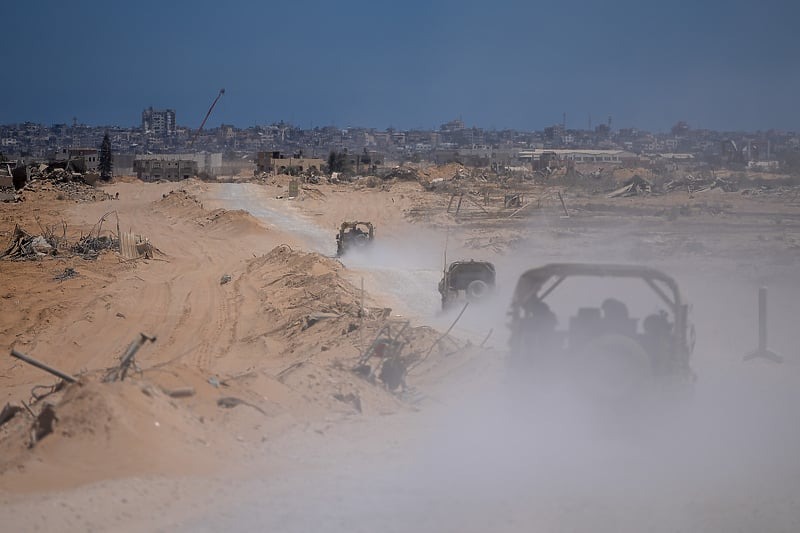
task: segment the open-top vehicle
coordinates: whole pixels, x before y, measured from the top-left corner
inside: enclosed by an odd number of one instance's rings
[[[375,231],[372,222],[352,221],[354,222],[343,222],[336,236],[337,248],[337,256],[342,256],[350,249],[360,247],[365,247],[373,242]]]
[[[438,289],[441,295],[443,309],[448,306],[462,295],[469,301],[478,301],[486,297],[495,286],[496,276],[494,264],[486,261],[480,261],[469,260],[451,262],[444,271],[443,277],[439,283]]]
[[[509,367],[516,375],[551,375],[553,370],[571,377],[578,377],[581,383],[608,397],[630,397],[630,393],[658,383],[689,384],[695,379],[689,361],[694,342],[694,330],[688,321],[688,306],[683,301],[677,284],[673,278],[653,268],[627,265],[566,263],[546,265],[526,271],[518,280],[509,313],[511,320]],[[653,291],[658,310],[640,319],[629,317],[626,303],[616,298],[608,298],[596,307],[581,307],[565,321],[560,322],[547,303],[554,291],[568,279],[576,277],[591,278],[614,278],[640,280]]]

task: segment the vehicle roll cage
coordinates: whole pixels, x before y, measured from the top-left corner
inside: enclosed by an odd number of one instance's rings
[[[542,301],[549,295],[568,277],[597,277],[638,278],[643,280],[669,308],[675,319],[675,334],[683,345],[687,345],[688,306],[683,301],[677,284],[673,278],[653,268],[633,265],[607,264],[553,263],[526,271],[520,278],[516,286],[509,313],[515,320],[521,317],[530,301]]]

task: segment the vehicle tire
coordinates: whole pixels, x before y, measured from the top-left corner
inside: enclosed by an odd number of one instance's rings
[[[477,301],[485,298],[489,291],[489,287],[487,283],[481,280],[474,280],[469,283],[466,289],[466,295],[469,301]]]

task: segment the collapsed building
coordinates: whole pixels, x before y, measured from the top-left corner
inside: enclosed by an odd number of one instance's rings
[[[141,181],[155,181],[160,180],[177,181],[195,176],[204,175],[210,177],[216,177],[222,171],[222,153],[198,153],[196,154],[151,154],[135,155],[133,163],[133,171]]]

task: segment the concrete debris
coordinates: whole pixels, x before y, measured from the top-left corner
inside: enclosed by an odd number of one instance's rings
[[[32,251],[38,255],[47,255],[53,252],[53,247],[48,243],[42,235],[32,237],[30,244]]]
[[[37,235],[30,234],[17,225],[13,233],[9,244],[5,250],[0,251],[0,259],[21,260],[29,260],[41,258],[47,256],[69,256],[76,255],[86,259],[95,259],[104,251],[115,250],[119,249],[119,241],[113,234],[101,236],[102,226],[99,222],[88,235],[82,236],[75,244],[70,244],[66,237],[67,229],[66,224],[62,223],[61,227],[57,226],[41,227],[43,234]],[[136,257],[153,253],[156,249],[148,244],[140,244]]]
[[[95,172],[78,171],[71,161],[56,163],[50,165],[44,164],[25,166],[17,166],[12,171],[13,190],[3,193],[3,201],[24,201],[26,192],[44,192],[51,191],[56,193],[58,199],[82,202],[91,202],[111,199],[113,197],[93,186],[100,176]],[[7,180],[0,180],[4,185]],[[11,196],[12,191],[17,193]]]
[[[25,260],[34,259],[48,255],[55,254],[57,249],[57,242],[51,243],[41,235],[31,235],[17,225],[12,235],[11,240],[8,246],[4,251],[0,252],[0,259]]]
[[[652,192],[652,184],[637,174],[630,178],[623,186],[607,195],[608,198],[627,197],[649,194]]]
[[[169,389],[162,389],[163,393],[172,398],[185,398],[194,396],[196,392],[194,388],[190,387],[183,387],[185,388]]]
[[[731,180],[717,177],[697,178],[691,175],[686,176],[666,182],[663,187],[665,191],[682,190],[686,190],[690,193],[698,193],[717,188],[727,192],[738,192],[739,188],[738,184]]]
[[[13,176],[11,168],[8,163],[2,163],[0,166],[0,189],[5,189],[13,187]]]
[[[390,172],[383,176],[384,179],[395,179],[403,181],[419,181],[419,175],[415,169],[407,167],[394,167]]]

